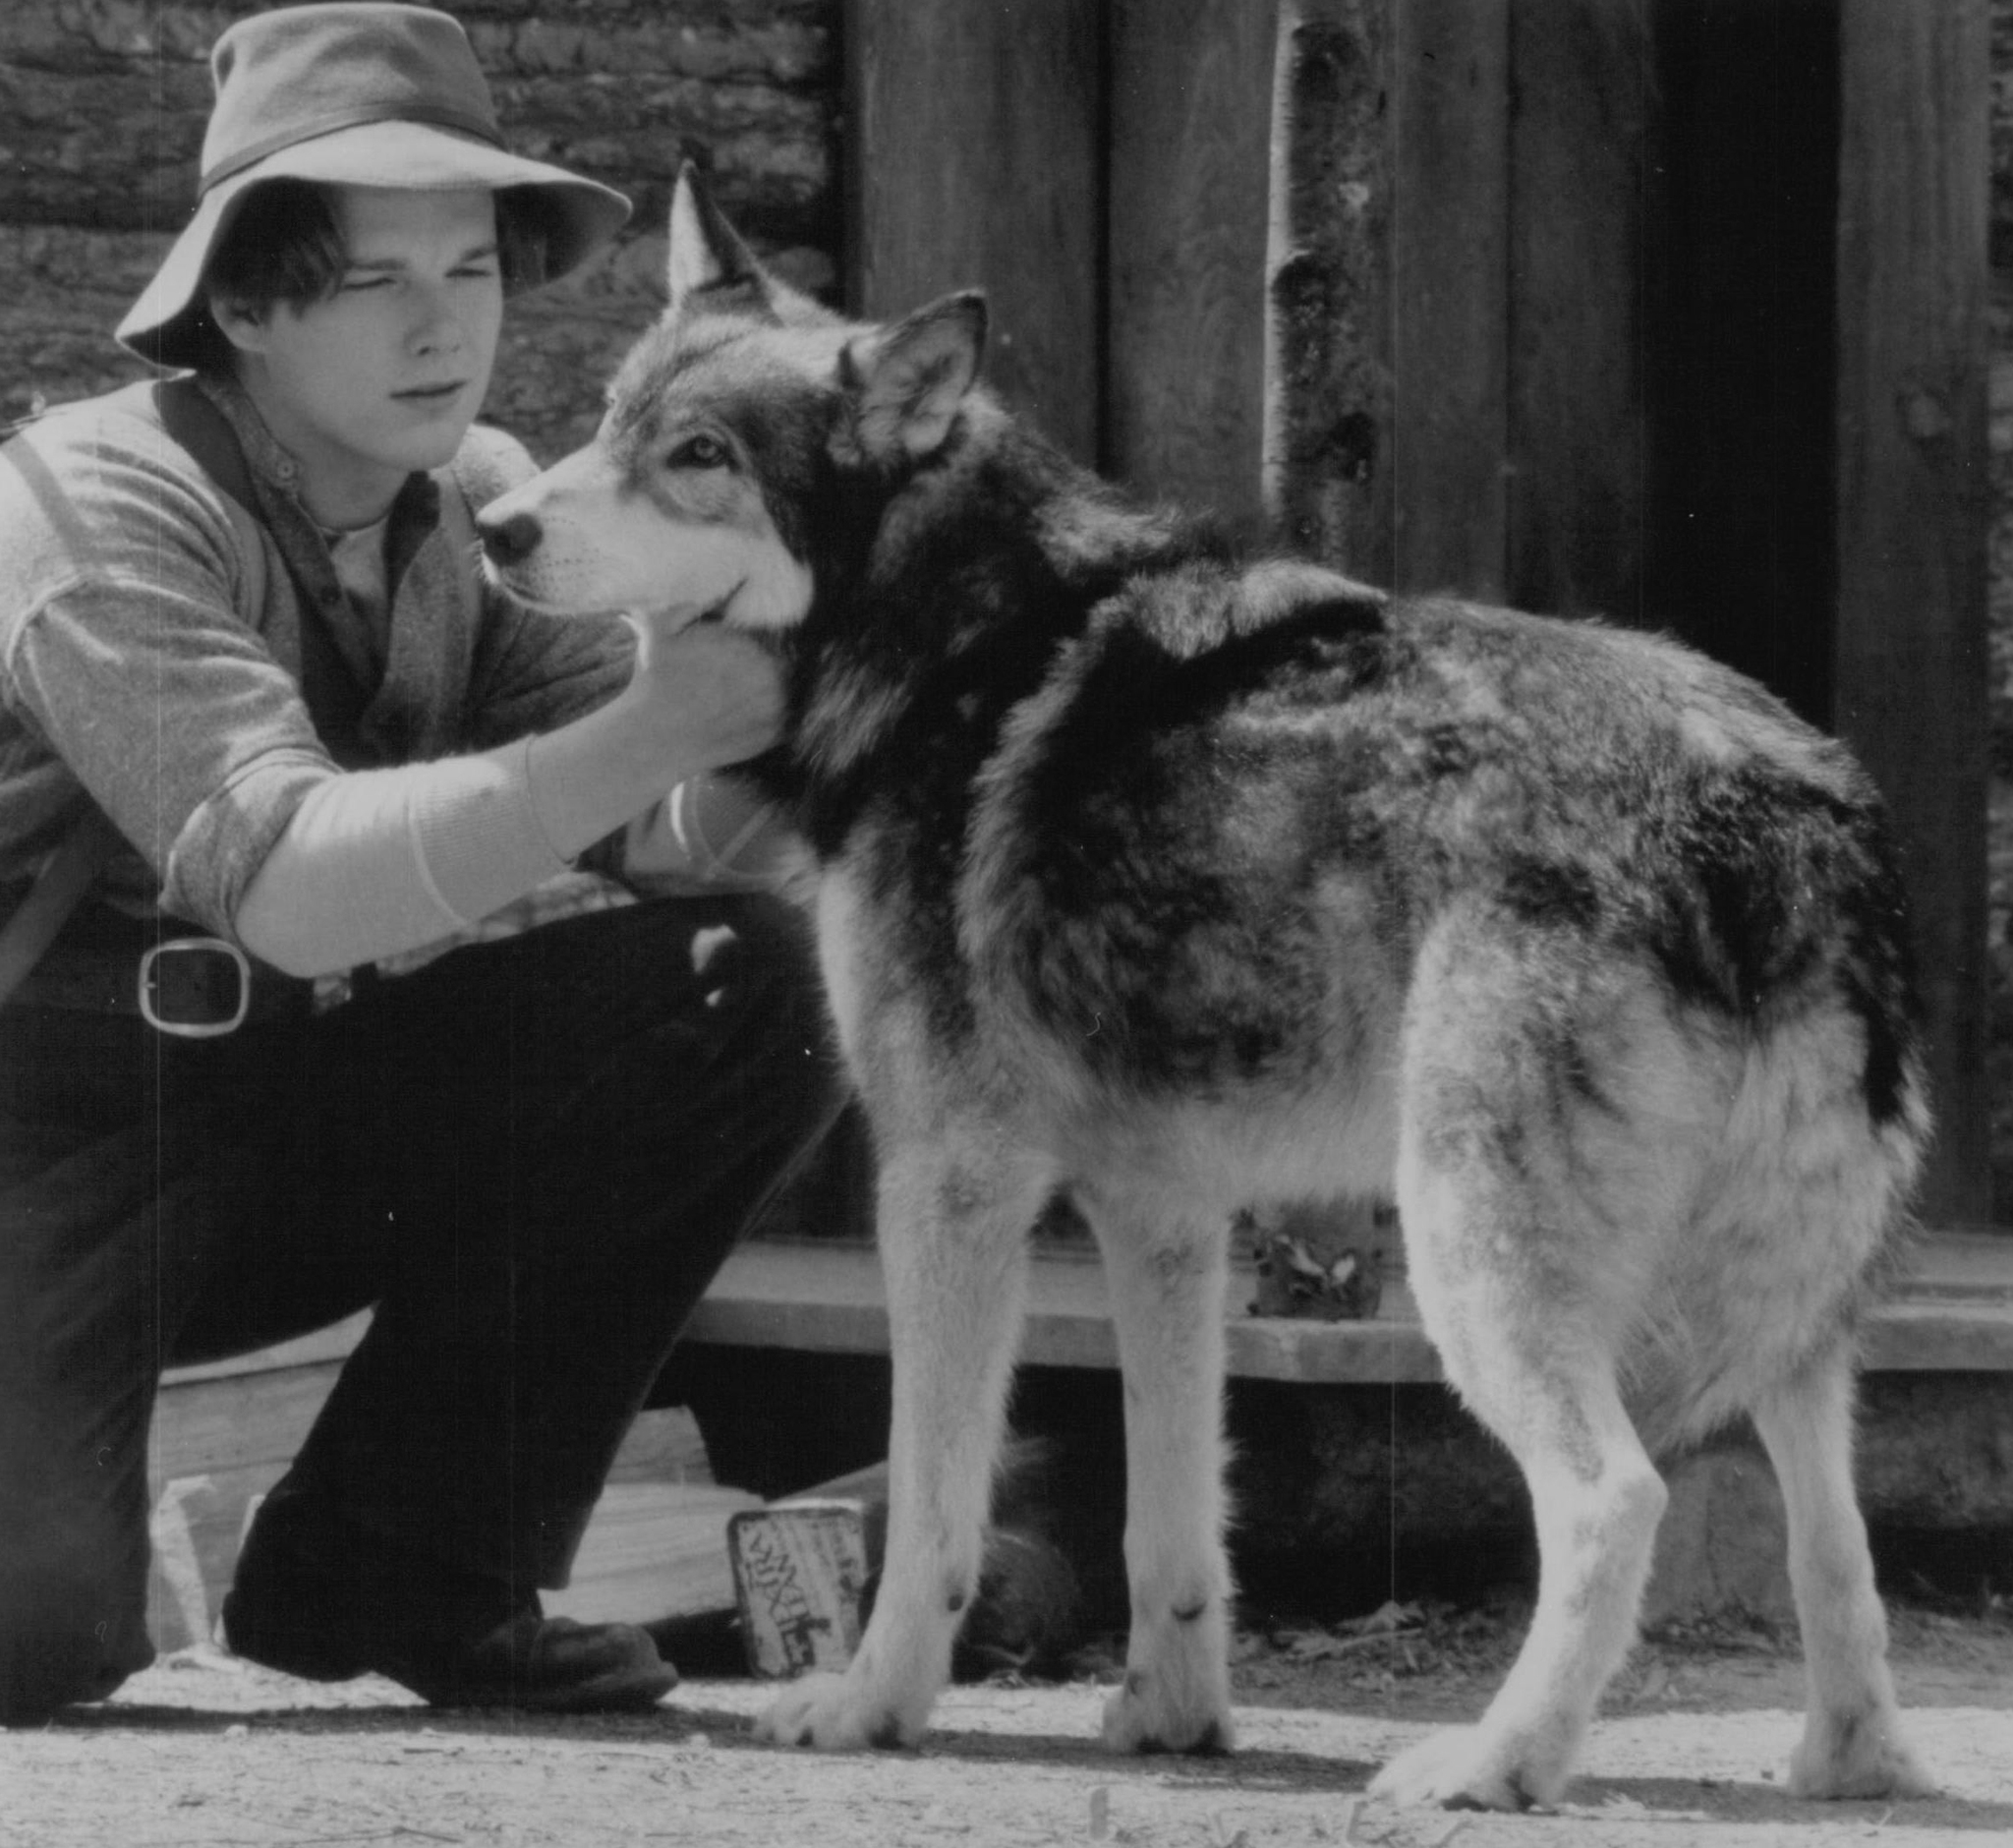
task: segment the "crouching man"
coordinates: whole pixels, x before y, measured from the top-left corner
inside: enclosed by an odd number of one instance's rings
[[[741,1230],[832,1118],[835,1093],[815,977],[796,920],[765,888],[785,843],[710,775],[770,745],[781,692],[761,652],[713,627],[642,654],[622,623],[562,622],[499,601],[477,578],[470,509],[532,471],[517,444],[472,426],[489,380],[505,295],[578,266],[626,216],[619,194],[505,150],[467,38],[446,15],[416,7],[343,3],[259,13],[221,36],[199,209],[118,335],[145,358],[185,372],[50,414],[0,450],[0,976],[15,982],[0,1013],[0,1722],[23,1725],[108,1694],[148,1660],[146,1435],[160,1370],[375,1311],[294,1466],[262,1505],[223,1611],[230,1645],[252,1659],[313,1678],[382,1672],[432,1702],[578,1711],[652,1704],[675,1679],[641,1629],[545,1618],[537,1592],[560,1584],[615,1449],[691,1308]]]

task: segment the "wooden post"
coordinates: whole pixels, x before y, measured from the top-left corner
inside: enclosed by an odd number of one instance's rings
[[[1274,9],[1255,0],[1227,7],[1210,0],[1115,0],[1111,10],[1108,352],[1106,468],[1138,491],[1211,508],[1241,530],[1255,531],[1260,521],[1269,116],[1274,57]]]
[[[1447,591],[1499,602],[1504,597],[1507,561],[1508,373],[1510,189],[1511,0],[1398,0],[1393,19],[1392,90],[1396,169],[1391,225],[1392,353],[1393,585],[1404,591]]]
[[[1884,788],[1904,846],[1929,1027],[1929,1059],[1940,1129],[1922,1207],[1933,1224],[1984,1223],[1991,1214],[1986,1078],[1986,379],[1988,13],[1985,0],[1844,0],[1841,22],[1841,107],[1838,263],[1838,599],[1835,674],[1837,723]]]
[[[1636,616],[1640,596],[1645,432],[1639,342],[1650,58],[1644,0],[1285,0],[1278,50],[1267,459],[1269,500],[1285,538],[1377,583],[1519,602],[1532,608]]]
[[[1518,0],[1512,9],[1510,53],[1517,102],[1511,126],[1511,233],[1509,297],[1512,487],[1509,514],[1508,597],[1522,607],[1636,619],[1641,596],[1646,431],[1640,367],[1643,201],[1653,77],[1645,0]]]
[[[1011,4],[915,4],[915,0],[845,0],[842,23],[847,95],[848,299],[857,313],[876,318],[898,316],[952,288],[985,288],[992,316],[986,375],[1006,399],[1086,464],[1098,457],[1101,202],[1099,10],[1084,0],[1011,0]]]
[[[1389,46],[1388,0],[1282,0],[1277,45],[1269,244],[1264,473],[1266,509],[1283,542],[1371,582],[1388,585],[1393,575],[1389,227],[1393,203],[1388,124]]]

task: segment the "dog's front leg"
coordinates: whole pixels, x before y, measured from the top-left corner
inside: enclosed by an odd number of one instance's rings
[[[760,1738],[831,1749],[913,1746],[922,1737],[935,1697],[948,1679],[954,1637],[977,1592],[983,1533],[1025,1290],[1028,1233],[1047,1188],[1047,1173],[1034,1163],[951,1134],[933,1147],[895,1146],[882,1153],[879,1237],[887,1284],[893,1366],[888,1548],[880,1590],[859,1652],[843,1675],[813,1676],[791,1685],[757,1727]]]
[[[1234,1744],[1227,1672],[1232,1581],[1223,1545],[1225,1502],[1221,1422],[1228,1226],[1195,1224],[1184,1205],[1152,1217],[1137,1200],[1084,1201],[1104,1255],[1123,1373],[1128,1483],[1125,1555],[1132,1601],[1125,1681],[1107,1704],[1103,1727],[1106,1745],[1118,1752],[1224,1752]]]

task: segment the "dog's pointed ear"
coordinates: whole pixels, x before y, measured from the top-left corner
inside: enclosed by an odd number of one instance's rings
[[[745,286],[762,295],[767,279],[756,258],[719,209],[693,162],[685,161],[679,172],[669,213],[666,287],[673,312],[695,291]]]
[[[877,459],[919,458],[932,454],[946,439],[957,411],[978,375],[985,343],[988,315],[983,294],[964,290],[928,305],[893,325],[851,341],[841,356],[841,380],[855,397],[855,433],[862,452]]]

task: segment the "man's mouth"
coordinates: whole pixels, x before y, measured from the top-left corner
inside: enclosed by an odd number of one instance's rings
[[[466,388],[467,380],[456,380],[433,385],[413,386],[396,391],[391,395],[400,400],[407,402],[430,403],[442,402],[458,395]]]

